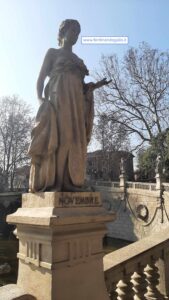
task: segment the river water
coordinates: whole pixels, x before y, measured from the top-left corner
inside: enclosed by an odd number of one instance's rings
[[[0,239],[0,265],[4,265],[2,264],[7,263],[9,264],[11,268],[11,272],[8,274],[1,274],[0,277],[0,286],[11,283],[15,283],[17,278],[18,263],[18,259],[16,257],[18,250],[18,240],[4,240]]]

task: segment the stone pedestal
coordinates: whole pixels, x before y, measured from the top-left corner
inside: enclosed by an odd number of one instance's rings
[[[163,179],[161,174],[157,173],[155,177],[156,179],[156,190],[161,190],[162,186]]]
[[[114,213],[108,214],[102,206],[99,193],[94,192],[76,193],[70,193],[46,192],[34,194],[30,193],[23,195],[22,206],[13,214],[7,217],[8,222],[17,225],[17,235],[19,239],[19,251],[18,255],[19,261],[19,269],[17,287],[22,288],[29,294],[33,296],[38,300],[109,300],[105,285],[103,270],[103,259],[102,239],[106,231],[105,223],[114,220]]]
[[[120,181],[120,190],[121,188],[124,192],[125,191],[126,185],[126,178],[125,174],[121,174],[119,177]]]

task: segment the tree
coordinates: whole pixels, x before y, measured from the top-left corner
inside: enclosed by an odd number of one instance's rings
[[[112,178],[112,176],[114,176],[112,172],[112,164],[114,157],[114,153],[112,152],[121,151],[122,149],[121,155],[125,155],[125,158],[127,158],[128,152],[130,148],[130,144],[124,127],[122,124],[114,124],[111,119],[110,121],[106,114],[102,113],[100,113],[97,117],[97,123],[95,123],[94,128],[93,136],[99,143],[101,147],[100,155],[100,159],[102,167],[102,171],[101,169],[99,170],[97,175],[101,178],[108,179]],[[120,162],[120,157],[119,155],[117,161],[119,160],[119,164]]]
[[[138,165],[139,177],[141,181],[144,180],[144,181],[146,180],[151,181],[151,182],[155,180],[155,170],[157,154],[156,149],[155,150],[153,146],[151,146],[146,149],[143,148],[138,150]]]
[[[115,151],[124,150],[128,151],[130,147],[130,144],[124,127],[122,124],[114,123],[110,118],[110,121],[108,117],[105,113],[101,113],[98,117],[97,122],[94,127],[94,135],[97,141],[100,142],[102,151],[105,152]]]
[[[32,123],[32,119],[31,114],[30,107],[16,96],[10,97],[4,97],[0,98],[0,164],[1,174],[3,174],[3,186],[5,190],[9,188],[12,190],[16,172],[17,168],[22,166],[27,163],[29,159],[27,155],[28,146],[30,139],[30,134]]]
[[[155,177],[155,173],[156,161],[157,156],[160,155],[162,160],[164,174],[167,180],[169,179],[169,131],[167,128],[167,130],[161,133],[156,137],[153,140],[150,146],[146,149],[140,149],[140,150],[138,154],[138,166],[140,173],[141,178],[148,179],[152,181]]]
[[[152,143],[154,138],[158,136],[168,127],[169,121],[169,107],[168,103],[169,89],[169,52],[161,52],[157,49],[153,49],[145,43],[142,43],[138,49],[134,48],[130,48],[120,63],[116,55],[102,56],[101,63],[101,70],[96,73],[98,79],[105,77],[113,80],[109,85],[99,89],[96,95],[99,106],[99,110],[107,115],[109,119],[114,123],[120,124],[124,126],[127,133],[137,138],[137,148],[140,147],[146,143]]]

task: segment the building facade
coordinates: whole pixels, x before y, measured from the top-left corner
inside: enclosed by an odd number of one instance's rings
[[[133,180],[134,176],[133,167],[133,157],[134,157],[132,153],[125,151],[119,151],[103,152],[102,150],[98,150],[96,151],[87,153],[87,170],[86,168],[87,178],[89,178],[94,179],[118,181],[119,180],[120,172],[120,162],[122,157],[124,160],[125,168],[126,172],[127,180]]]

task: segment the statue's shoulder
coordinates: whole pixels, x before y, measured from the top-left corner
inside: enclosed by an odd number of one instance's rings
[[[72,51],[72,55],[75,59],[79,61],[83,61],[78,55],[73,52]]]
[[[48,56],[52,56],[52,57],[57,55],[59,51],[59,49],[51,48],[49,48],[46,54]]]
[[[54,62],[56,59],[58,55],[58,49],[53,48],[49,48],[46,53],[44,60],[44,61],[46,64],[51,66]]]

